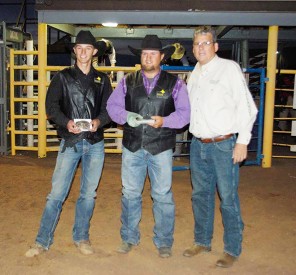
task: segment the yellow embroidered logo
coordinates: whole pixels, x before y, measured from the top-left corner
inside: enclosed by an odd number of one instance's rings
[[[101,83],[101,79],[102,78],[98,77],[94,79],[94,82],[97,83]]]
[[[161,91],[157,92],[157,96],[160,97],[164,96],[165,92],[166,91],[162,89]]]

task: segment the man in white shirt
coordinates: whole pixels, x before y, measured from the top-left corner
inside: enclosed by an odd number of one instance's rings
[[[189,257],[211,250],[211,242],[213,235],[213,230],[215,203],[215,192],[217,188],[221,202],[220,206],[224,228],[224,253],[222,258],[217,261],[216,265],[220,267],[230,267],[241,253],[242,234],[244,226],[242,221],[238,194],[239,172],[239,163],[247,158],[247,146],[250,141],[252,128],[257,114],[257,110],[239,65],[233,61],[220,58],[216,55],[218,48],[215,31],[210,27],[205,26],[195,30],[193,41],[193,54],[198,61],[188,81],[188,89],[191,108],[191,118],[189,131],[193,134],[190,152],[190,158],[191,176],[193,189],[192,196],[193,212],[195,221],[194,232],[194,245],[184,251],[183,255]]]

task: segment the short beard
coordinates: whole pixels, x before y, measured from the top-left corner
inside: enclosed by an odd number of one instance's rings
[[[142,69],[145,71],[149,72],[150,71],[154,71],[157,69],[153,66],[142,65]]]

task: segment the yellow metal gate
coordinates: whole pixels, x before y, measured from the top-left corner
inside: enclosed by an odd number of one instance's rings
[[[10,124],[7,129],[10,133],[11,139],[11,154],[15,156],[17,151],[38,151],[38,158],[46,157],[46,152],[54,151],[58,151],[58,143],[57,132],[51,124],[46,120],[45,105],[46,90],[53,74],[66,67],[56,66],[45,66],[43,71],[39,65],[15,65],[16,56],[21,55],[27,59],[32,56],[38,56],[39,61],[38,51],[23,51],[11,49],[10,52]],[[105,139],[105,153],[121,153],[121,147],[122,131],[116,127],[109,129],[105,129],[104,137]],[[112,72],[118,79],[126,73],[135,71],[139,69],[139,64],[134,67],[97,67],[98,70],[106,72]],[[21,81],[15,81],[15,77],[16,73],[20,73],[25,76],[31,74],[33,79],[29,81],[25,79]],[[46,77],[40,77],[40,72],[46,71]],[[113,89],[117,84],[117,82],[112,82]],[[16,93],[17,88],[22,93]],[[16,141],[21,139],[21,143]],[[20,135],[22,137],[17,139]]]

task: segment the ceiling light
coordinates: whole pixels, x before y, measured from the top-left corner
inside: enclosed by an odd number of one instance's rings
[[[105,22],[107,23],[103,23],[101,24],[105,27],[117,27],[118,25],[118,23],[112,22]]]

